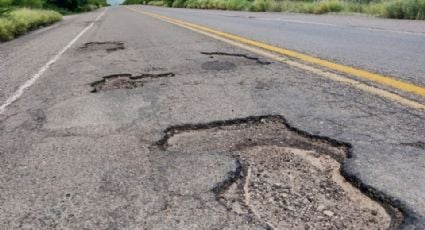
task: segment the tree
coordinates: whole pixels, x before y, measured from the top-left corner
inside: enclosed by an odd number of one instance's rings
[[[44,0],[13,0],[12,3],[12,5],[24,7],[35,8],[42,8],[43,4],[44,4]]]
[[[106,0],[47,0],[47,4],[50,5],[57,6],[55,7],[66,9],[72,11],[83,11],[93,6],[98,7],[105,6],[107,5]]]

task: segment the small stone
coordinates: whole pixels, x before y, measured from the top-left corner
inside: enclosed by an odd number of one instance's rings
[[[317,207],[317,211],[322,211],[326,208],[325,207],[324,205],[320,205]]]
[[[372,210],[371,213],[374,217],[375,216],[379,213],[375,210]]]
[[[284,185],[280,183],[276,183],[272,186],[278,188],[282,188],[283,186]]]
[[[322,212],[324,213],[322,214],[324,214],[329,217],[332,217],[334,214],[332,211],[326,210]]]

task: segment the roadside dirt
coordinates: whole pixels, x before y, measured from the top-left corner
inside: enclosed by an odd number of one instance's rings
[[[241,215],[247,215],[258,220],[271,229],[393,229],[399,224],[403,215],[396,209],[387,204],[383,205],[375,201],[349,183],[340,173],[342,163],[347,156],[348,146],[333,141],[311,136],[289,127],[282,118],[273,116],[259,119],[251,119],[212,123],[198,126],[194,125],[175,127],[168,130],[164,139],[159,145],[171,151],[194,152],[225,152],[240,160],[241,170],[214,189],[218,200],[231,211]]]

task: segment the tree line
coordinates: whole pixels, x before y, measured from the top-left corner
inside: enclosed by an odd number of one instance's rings
[[[69,11],[74,12],[90,10],[94,8],[102,7],[107,5],[106,0],[0,0],[0,8],[26,7],[29,8],[45,8]]]

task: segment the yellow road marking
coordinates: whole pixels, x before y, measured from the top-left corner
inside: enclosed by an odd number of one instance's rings
[[[417,109],[425,109],[425,105],[412,100],[407,99],[396,94],[364,84],[358,81],[336,74],[324,71],[320,69],[283,58],[277,54],[295,58],[310,63],[325,67],[340,72],[345,73],[390,86],[397,89],[413,93],[421,96],[425,96],[425,88],[380,75],[338,64],[292,51],[237,36],[194,24],[181,21],[153,13],[137,10],[127,6],[125,7],[135,12],[153,17],[191,30],[216,39],[247,50],[280,62],[320,75],[336,81],[348,84],[355,88],[392,100],[404,105]],[[266,51],[272,51],[272,53]],[[357,73],[359,76],[353,73]]]

